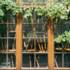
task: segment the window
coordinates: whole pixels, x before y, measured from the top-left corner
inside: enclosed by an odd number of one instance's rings
[[[3,67],[15,67],[16,62],[15,49],[15,38],[16,40],[15,35],[15,18],[13,17],[9,20],[7,21],[9,22],[4,21],[6,22],[1,22],[0,25],[0,68]]]
[[[23,52],[22,51],[23,54],[23,58],[22,56],[23,61],[23,65],[21,66],[26,67],[47,67],[48,66],[47,62],[48,64],[47,53],[47,23],[43,22],[45,21],[44,18],[45,17],[40,17],[42,18],[38,18],[32,25],[32,23],[27,21],[27,18],[23,25],[23,35],[24,33],[23,37],[24,35],[23,42],[23,47],[24,45]]]
[[[46,0],[23,0],[21,1],[25,4],[30,3],[42,4],[46,3],[48,1]]]
[[[70,44],[65,42],[65,43],[60,42],[62,43],[56,43],[55,41],[55,63],[56,67],[70,67],[70,62],[69,57],[70,59],[70,47],[68,47]],[[54,28],[55,26],[55,37],[56,37],[62,34],[66,31],[69,31],[70,29],[70,21],[68,20],[69,21],[64,21],[59,24],[55,24]],[[66,44],[67,44],[67,45],[66,46]]]

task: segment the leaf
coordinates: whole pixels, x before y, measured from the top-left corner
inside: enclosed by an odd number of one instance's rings
[[[3,13],[2,9],[0,9],[0,15],[1,17],[4,16],[4,11]]]
[[[17,3],[11,0],[0,0],[0,9],[2,9],[2,10],[4,14],[5,15],[1,14],[4,16],[6,15],[6,18],[8,14],[11,15],[16,15],[16,13],[22,13],[22,8],[21,8],[16,4]]]
[[[67,10],[65,6],[63,6],[65,5],[61,3],[57,3],[55,4],[54,4],[47,8],[47,16],[48,16],[54,19],[55,18],[59,18],[60,17],[62,19],[66,19],[67,15],[67,11],[65,10]]]
[[[59,35],[57,35],[59,36],[55,38],[55,42],[59,43],[64,42],[69,43],[70,45],[70,31],[65,31],[63,34]]]
[[[55,42],[60,43],[62,42],[62,35],[59,35],[56,39],[55,37]]]
[[[41,16],[45,15],[46,11],[46,9],[41,7],[37,7],[39,8],[35,8],[35,10],[34,10],[37,15],[37,16]]]
[[[27,9],[26,9],[24,14],[24,18],[31,17],[33,12],[33,8],[29,8]]]

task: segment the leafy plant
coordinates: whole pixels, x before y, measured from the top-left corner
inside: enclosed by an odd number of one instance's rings
[[[35,14],[37,16],[44,16],[46,12],[46,9],[42,7],[33,8],[32,7],[25,9],[24,17],[26,17],[24,18],[30,17]]]
[[[68,47],[69,49],[70,45],[70,31],[65,31],[63,34],[59,35],[57,35],[59,36],[55,38],[55,43],[59,44],[60,45],[61,44],[63,49],[65,46],[67,48]]]
[[[2,9],[0,9],[0,15],[1,17],[4,16],[4,11],[3,13]]]
[[[37,7],[39,8],[35,8],[35,12],[37,16],[45,16],[46,13],[47,15],[47,10],[43,7]]]
[[[13,15],[13,16],[17,14],[15,13],[21,13],[22,11],[22,10],[16,3],[11,0],[0,0],[0,17],[3,18],[1,17],[6,17],[7,19],[7,16]]]
[[[63,34],[59,35],[57,35],[59,36],[55,38],[55,42],[60,43],[65,42],[70,44],[70,31],[65,31]]]
[[[55,42],[57,43],[61,43],[62,41],[62,35],[57,35],[59,36],[55,38]]]
[[[66,42],[70,44],[70,31],[65,31],[63,35],[62,34],[63,38],[62,41]]]
[[[50,6],[46,8],[47,7],[42,7],[32,8],[32,7],[25,9],[23,13],[24,13],[24,17],[30,19],[30,18],[33,14],[33,12],[38,16],[44,16],[51,17],[51,18],[56,20],[56,19],[60,18],[61,19],[67,19],[69,11],[70,11],[68,7],[68,10],[66,6],[67,3],[68,6],[70,1],[68,0],[64,0],[63,3],[57,3]],[[9,14],[14,15],[19,12],[21,13],[22,12],[22,8],[19,7],[16,3],[11,0],[0,0],[0,17],[6,16],[9,15],[7,16],[11,15]],[[68,2],[66,2],[66,1],[67,1]]]
[[[25,9],[24,14],[24,18],[26,18],[31,17],[33,12],[33,8],[30,7],[30,8]]]
[[[70,6],[70,0],[64,0],[62,1],[66,6]]]
[[[9,22],[6,20],[8,20],[12,17],[16,15],[16,13],[22,13],[22,8],[21,8],[12,0],[0,0],[0,24],[1,22],[0,27],[0,34],[3,35],[6,33],[7,29],[7,28],[6,24],[1,24],[4,23]]]
[[[53,19],[59,19],[57,18],[63,19],[67,19],[67,10],[65,6],[63,5],[65,4],[59,3],[55,3],[57,4],[53,4],[47,8],[47,16],[51,17]]]
[[[58,19],[68,19],[69,10],[68,12],[69,8],[68,10],[66,6],[64,3],[55,3],[57,4],[53,4],[48,7],[42,7],[30,8],[26,9],[25,12],[24,17],[25,17],[29,16],[27,17],[32,16],[33,12],[37,15],[35,16],[44,16],[49,17],[56,21]]]

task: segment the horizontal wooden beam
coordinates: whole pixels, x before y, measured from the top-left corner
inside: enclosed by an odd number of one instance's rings
[[[46,67],[41,67],[35,68],[37,67],[31,68],[30,67],[26,68],[22,67],[21,70],[35,70],[33,69],[38,70],[48,70],[48,67],[44,68]],[[70,70],[70,68],[68,67],[60,67],[56,68],[56,67],[53,69],[58,70]],[[16,70],[16,68],[14,66],[13,68],[9,67],[10,68],[6,67],[4,68],[0,68],[0,70]]]

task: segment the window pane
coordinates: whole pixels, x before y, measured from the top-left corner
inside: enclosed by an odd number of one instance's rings
[[[21,0],[25,3],[30,3],[34,0]]]
[[[23,24],[23,29],[24,37],[30,37],[32,33],[32,25],[30,24]]]
[[[70,53],[66,53],[64,56],[64,67],[70,67]]]
[[[15,67],[15,63],[16,63],[15,59],[15,55],[13,54],[4,54],[0,53],[0,67]]]
[[[47,0],[21,0],[25,3],[31,3],[32,2],[37,3],[41,3],[42,4],[47,2]]]
[[[0,49],[2,50],[6,50],[7,48],[7,38],[5,38],[1,37],[0,40]]]
[[[6,58],[6,54],[1,54],[0,52],[0,67],[6,67],[7,65]]]
[[[36,60],[36,66],[39,67],[47,67],[48,66],[47,62],[48,64],[48,59],[47,54],[37,54],[36,57],[35,62]]]
[[[0,25],[0,37],[6,37],[7,35],[7,24],[3,24],[5,23],[1,24]]]
[[[36,52],[43,51],[47,51],[47,40],[44,40],[42,37],[41,39],[39,38],[35,39],[33,38],[29,38],[27,39],[23,39],[23,50],[26,51],[31,51],[29,50],[34,51],[38,51]]]
[[[16,25],[11,23],[12,24],[8,24],[8,28],[10,32],[11,32],[15,31]]]
[[[42,4],[47,2],[47,0],[35,0],[36,3],[38,3]]]
[[[8,42],[8,49],[15,49],[16,48],[15,45],[16,47],[15,43],[16,45],[15,38],[12,38],[10,39],[9,37]]]
[[[21,66],[26,67],[34,67],[34,55],[32,54],[23,54],[23,59],[22,57],[23,61],[23,65]]]
[[[58,67],[62,67],[62,54],[56,54],[55,57],[55,66]]]
[[[14,67],[16,66],[16,58],[15,54],[8,54],[8,63],[9,65],[7,66]]]

